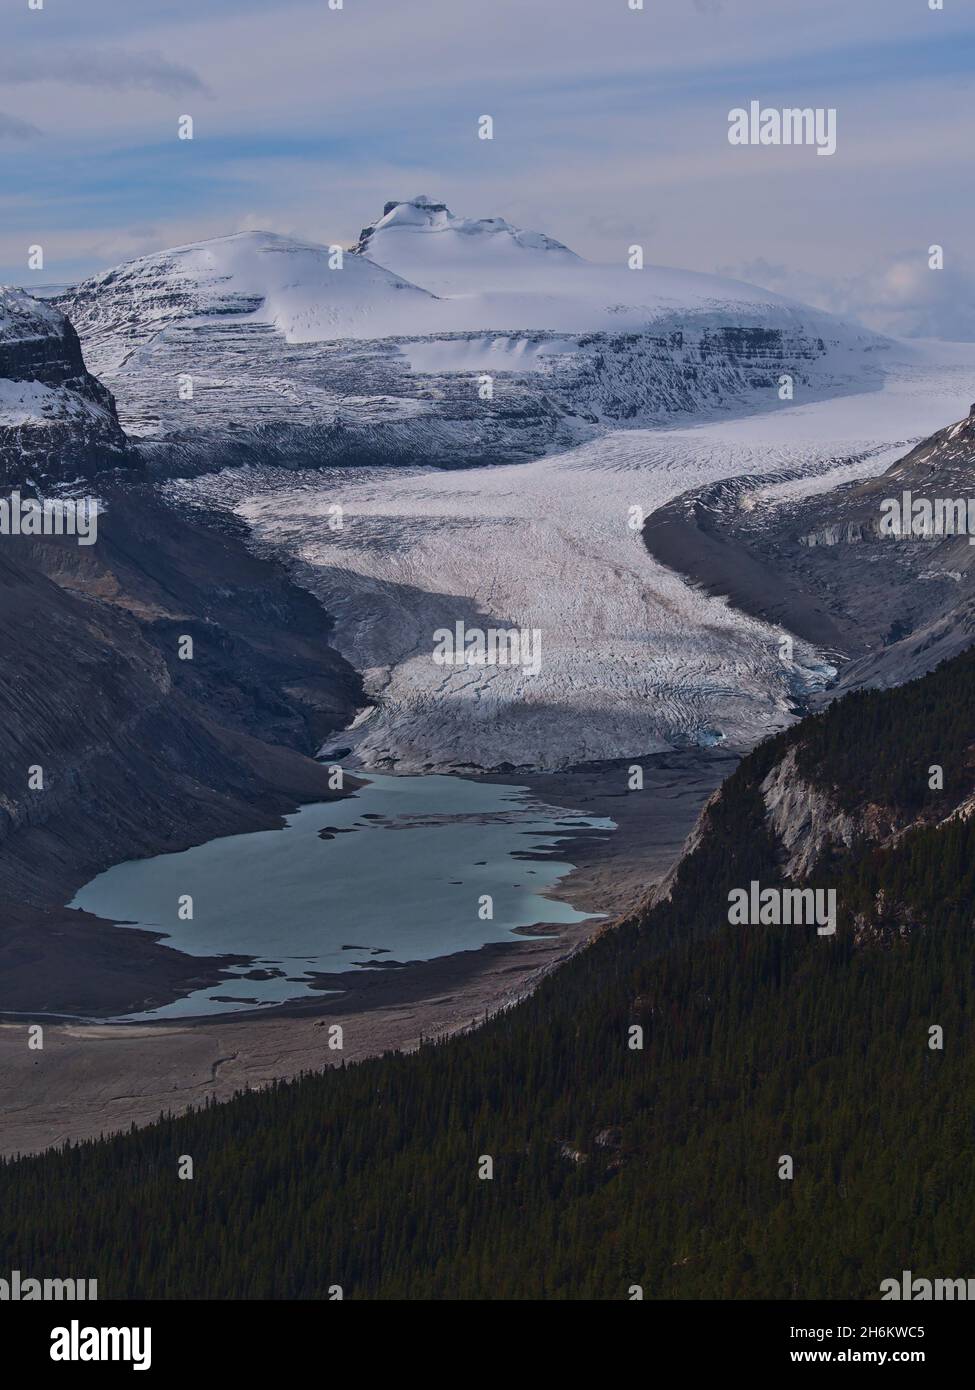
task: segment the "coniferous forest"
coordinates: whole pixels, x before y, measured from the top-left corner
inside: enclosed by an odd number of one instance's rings
[[[853,695],[762,745],[744,760],[707,809],[699,842],[680,867],[669,898],[609,930],[544,980],[533,996],[466,1036],[274,1086],[131,1134],[5,1164],[0,1171],[2,1265],[98,1277],[101,1297],[324,1298],[338,1285],[347,1299],[628,1299],[637,1284],[647,1299],[878,1298],[880,1281],[901,1271],[963,1277],[975,1273],[975,1052],[972,1027],[975,824],[963,805],[973,790],[975,651],[903,688]],[[784,854],[767,820],[760,783],[793,746],[801,772],[851,814],[871,807],[912,828],[879,847],[868,837],[833,852],[807,881],[837,888],[837,934],[823,938],[811,927],[728,926],[730,888],[782,882]],[[194,1158],[193,1181],[177,1178],[182,1155]],[[943,768],[943,788],[928,785],[934,764]]]

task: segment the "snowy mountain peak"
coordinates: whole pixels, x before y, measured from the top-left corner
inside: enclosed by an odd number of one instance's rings
[[[0,343],[47,337],[59,331],[63,317],[53,308],[34,298],[24,290],[11,286],[0,286]]]
[[[438,294],[479,292],[512,287],[512,281],[534,275],[541,269],[567,268],[586,264],[574,252],[547,234],[518,228],[503,218],[470,218],[455,216],[445,204],[420,194],[410,200],[386,202],[381,219],[362,230],[353,254],[367,258]]]
[[[290,343],[353,338],[375,338],[398,334],[423,317],[424,309],[435,302],[429,294],[366,258],[335,255],[335,248],[312,244],[267,231],[247,231],[155,252],[94,276],[64,295],[57,301],[77,326],[99,371],[110,371],[161,331],[190,323],[231,317],[275,328]]]
[[[382,217],[373,225],[363,229],[356,250],[359,254],[368,254],[368,245],[383,233],[394,228],[414,233],[448,234],[448,243],[455,236],[482,238],[500,237],[528,250],[554,251],[579,260],[565,245],[545,234],[517,228],[503,218],[467,218],[455,216],[445,203],[435,201],[423,194],[406,201],[389,201],[385,203]]]

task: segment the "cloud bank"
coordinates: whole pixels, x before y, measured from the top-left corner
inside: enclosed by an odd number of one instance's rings
[[[952,267],[949,260],[943,269],[929,269],[928,247],[884,258],[855,274],[836,278],[807,272],[761,259],[721,267],[722,273],[757,284],[845,317],[854,317],[879,333],[906,338],[936,338],[951,341],[975,341],[975,274],[965,267]]]

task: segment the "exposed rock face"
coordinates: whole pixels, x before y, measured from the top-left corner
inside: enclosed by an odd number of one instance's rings
[[[0,481],[11,483],[69,481],[79,476],[90,476],[128,461],[128,449],[111,393],[86,370],[77,333],[62,313],[49,304],[36,300],[19,290],[0,287]]]
[[[953,821],[966,821],[975,815],[975,794],[964,794],[955,806],[909,812],[901,807],[864,801],[850,809],[843,809],[831,791],[802,775],[798,766],[802,740],[787,745],[755,787],[764,807],[764,825],[770,833],[779,876],[787,883],[810,886],[823,882],[821,878],[872,849],[889,849],[916,830],[949,826]],[[723,834],[720,827],[726,815],[727,782],[710,796],[686,840],[676,864],[646,900],[647,909],[671,898],[687,861]],[[874,933],[877,920],[887,918],[902,932],[916,925],[909,911],[881,893],[871,925],[864,919],[853,920],[858,941]]]
[[[777,763],[762,783],[761,788],[767,809],[769,823],[779,840],[785,855],[783,871],[789,879],[805,880],[825,854],[835,847],[851,849],[862,827],[854,817],[839,810],[826,793],[805,781],[796,769],[796,748],[791,748],[783,759]]]
[[[837,518],[797,536],[799,544],[807,546],[832,546],[884,540],[895,545],[912,538],[893,536],[885,526],[881,503],[886,499],[901,500],[905,491],[918,498],[968,499],[975,479],[975,412],[967,417],[940,430],[915,447],[880,476],[834,494],[830,509]],[[967,535],[930,538],[937,544],[944,543],[947,549],[936,553],[940,564],[951,558],[967,569],[975,565],[975,554],[968,554]]]

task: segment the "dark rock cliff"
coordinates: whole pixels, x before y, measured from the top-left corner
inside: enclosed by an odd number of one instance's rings
[[[69,481],[129,462],[129,452],[110,391],[86,370],[77,333],[67,319],[54,307],[11,288],[0,288],[0,481],[17,485],[32,480],[51,482]]]

